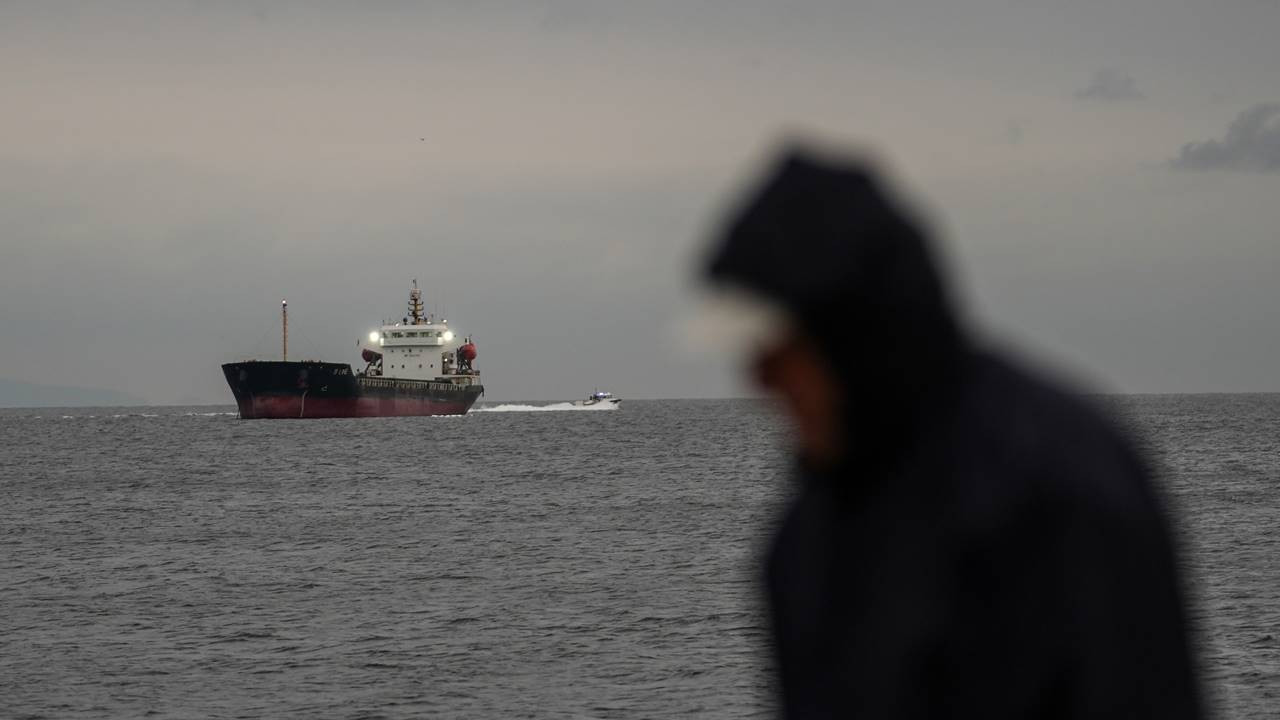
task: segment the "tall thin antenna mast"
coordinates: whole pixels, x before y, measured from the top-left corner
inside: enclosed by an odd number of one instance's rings
[[[282,299],[282,360],[287,362],[288,335],[287,312],[287,300]]]

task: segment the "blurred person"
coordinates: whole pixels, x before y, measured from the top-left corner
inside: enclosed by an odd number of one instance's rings
[[[800,151],[789,152],[731,219],[713,251],[706,273],[713,285],[751,298],[775,322],[751,358],[757,383],[779,398],[795,429],[799,489],[768,554],[766,575],[783,710],[789,718],[1200,718],[1202,711],[1190,656],[1185,612],[1168,523],[1146,468],[1127,439],[1084,400],[1006,359],[977,348],[960,323],[922,231],[891,201],[869,167]]]

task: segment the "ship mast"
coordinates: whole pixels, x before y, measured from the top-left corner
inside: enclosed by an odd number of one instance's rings
[[[287,362],[288,333],[287,314],[287,300],[282,299],[282,361]]]
[[[424,324],[425,320],[423,309],[424,307],[421,296],[421,292],[418,287],[417,280],[413,279],[413,284],[408,303],[408,310],[410,317],[411,324],[416,325]]]

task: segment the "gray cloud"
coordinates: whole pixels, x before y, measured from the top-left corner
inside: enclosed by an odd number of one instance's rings
[[[1077,98],[1085,100],[1110,102],[1136,100],[1144,97],[1143,93],[1138,90],[1135,79],[1124,72],[1111,68],[1104,68],[1095,72],[1088,86],[1074,93]]]
[[[1171,163],[1174,168],[1186,170],[1225,170],[1263,172],[1280,172],[1280,104],[1266,103],[1255,105],[1241,112],[1230,125],[1223,139],[1189,143],[1183,146],[1178,156]]]

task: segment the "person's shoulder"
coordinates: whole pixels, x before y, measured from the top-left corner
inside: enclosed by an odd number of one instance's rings
[[[988,425],[993,425],[1004,431],[1014,431],[1014,436],[1026,439],[1050,439],[1057,447],[1069,442],[1113,443],[1125,442],[1126,435],[1096,401],[1096,396],[1076,387],[1069,381],[1049,375],[1026,362],[1003,354],[975,352],[970,361],[964,401],[965,411]]]
[[[977,472],[986,472],[1004,487],[991,489],[1017,493],[1025,503],[1044,504],[1064,513],[1073,508],[1111,509],[1124,512],[1152,505],[1148,471],[1127,430],[1120,425],[1115,415],[1101,408],[1097,398],[1003,357],[988,354],[976,356],[966,391],[958,433],[979,452]]]

